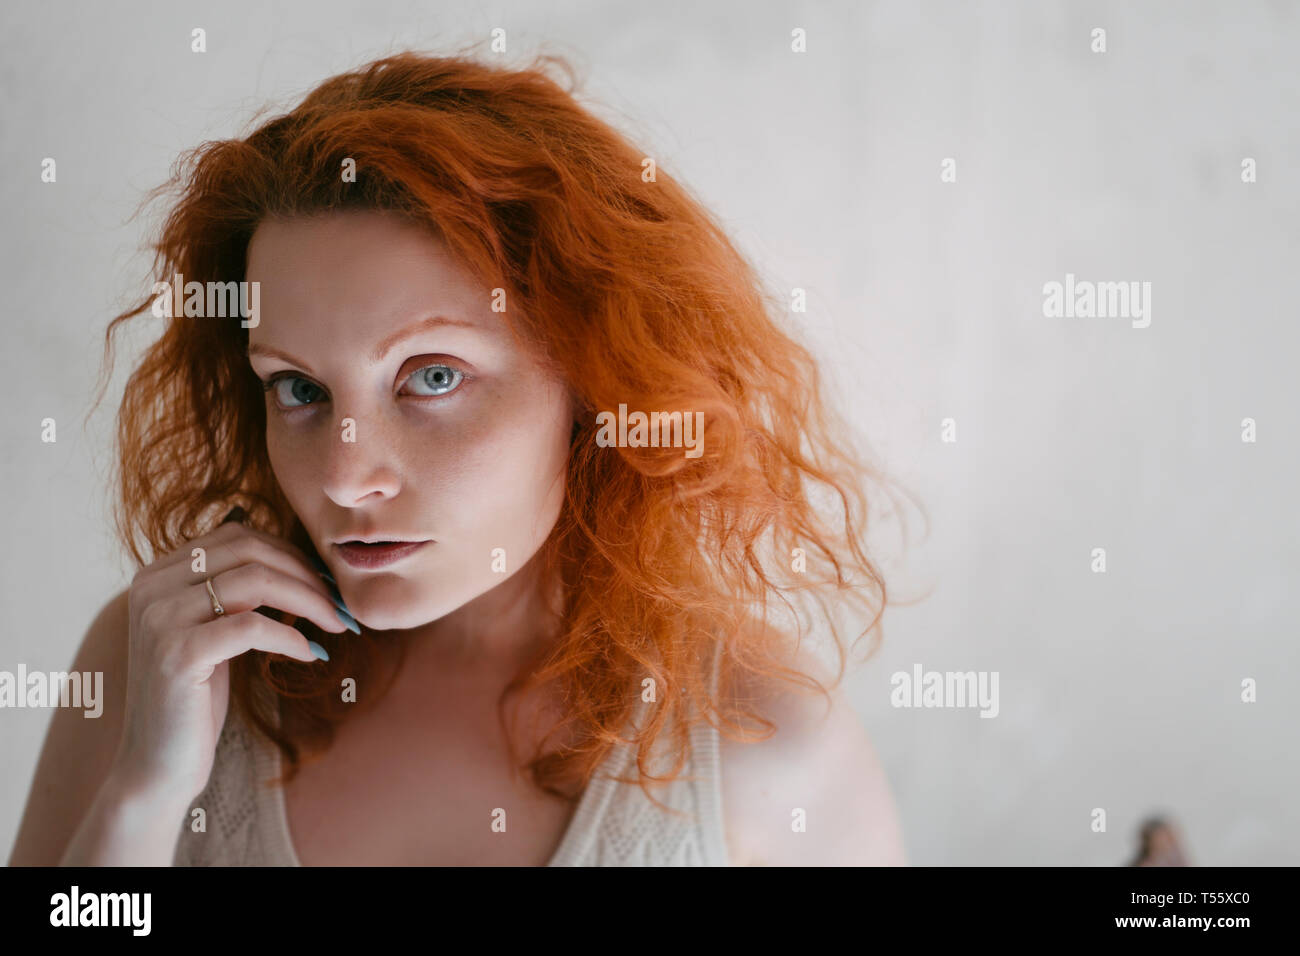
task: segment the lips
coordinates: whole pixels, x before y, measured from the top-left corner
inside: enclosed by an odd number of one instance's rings
[[[373,569],[387,566],[401,560],[428,545],[431,541],[386,541],[364,542],[357,540],[338,542],[332,545],[347,564],[357,569]]]

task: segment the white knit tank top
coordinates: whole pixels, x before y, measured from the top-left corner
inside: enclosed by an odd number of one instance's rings
[[[636,778],[635,747],[622,744],[613,747],[582,794],[570,823],[547,866],[729,866],[723,823],[718,730],[703,720],[690,729],[691,751],[679,777],[670,784],[650,787],[657,800],[690,816],[684,817],[666,813],[649,800],[638,784],[619,783],[614,777]],[[300,866],[289,831],[282,786],[265,783],[281,773],[280,750],[239,717],[231,705],[217,745],[212,772],[206,787],[190,805],[206,809],[206,832],[192,832],[188,811],[173,854],[172,866]],[[632,719],[638,726],[649,705],[640,701]],[[660,774],[669,767],[664,750],[664,763],[650,768]],[[667,733],[656,744],[664,746]]]

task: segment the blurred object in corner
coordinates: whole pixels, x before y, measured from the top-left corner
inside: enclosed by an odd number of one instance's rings
[[[1170,821],[1156,817],[1145,821],[1140,830],[1140,846],[1136,858],[1128,866],[1175,867],[1189,866],[1186,853],[1180,840],[1178,831]]]

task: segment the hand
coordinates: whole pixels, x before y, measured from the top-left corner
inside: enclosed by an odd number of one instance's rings
[[[329,589],[301,551],[285,541],[238,523],[239,508],[217,529],[154,561],[135,574],[129,594],[129,658],[123,732],[111,774],[117,785],[134,794],[166,794],[188,802],[206,786],[229,704],[229,659],[254,648],[306,661],[318,660],[307,638],[293,627],[256,612],[256,607],[271,607],[308,620],[329,632],[346,630]],[[206,549],[206,572],[197,574],[191,567],[191,550],[197,546]],[[205,581],[209,579],[225,613],[216,615]]]

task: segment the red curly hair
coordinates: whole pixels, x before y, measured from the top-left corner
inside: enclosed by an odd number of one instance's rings
[[[637,736],[639,783],[672,781],[682,769],[693,721],[708,720],[733,739],[749,739],[742,722],[775,725],[733,703],[731,691],[742,672],[776,677],[826,695],[823,684],[788,663],[792,634],[772,622],[773,598],[798,615],[788,596],[857,602],[869,612],[874,652],[887,590],[865,550],[867,477],[878,476],[852,448],[849,431],[823,400],[816,361],[782,321],[783,297],[768,293],[705,208],[663,169],[643,178],[643,152],[576,102],[569,64],[548,54],[515,71],[459,56],[392,55],[323,82],[290,112],[261,124],[246,138],[204,143],[181,158],[167,183],[149,194],[177,193],[153,250],[157,280],[243,280],[249,240],[262,219],[358,207],[391,211],[427,225],[487,287],[507,289],[509,327],[562,373],[584,408],[567,463],[566,504],[540,555],[543,578],[563,583],[561,636],[503,694],[553,682],[581,745],[544,755],[540,746],[526,768],[542,790],[573,798],[622,734],[644,677],[654,678],[658,703]],[[231,506],[244,507],[251,525],[285,536],[312,555],[315,549],[279,487],[266,455],[264,394],[246,359],[247,330],[233,322],[174,317],[126,384],[118,418],[115,526],[126,548],[140,564],[214,528]],[[369,673],[389,656],[389,646],[367,634],[342,641],[299,619],[294,625],[330,650],[330,662],[304,663],[254,650],[231,660],[232,704],[282,750],[292,777],[305,755],[327,748],[349,708],[338,703],[340,678]],[[703,410],[709,439],[703,457],[687,460],[678,448],[598,448],[594,410],[629,407]],[[651,776],[647,759],[664,728],[672,728],[675,763],[666,776]],[[152,294],[110,322],[104,347],[111,368],[115,329],[151,306]],[[846,659],[832,615],[826,613],[840,662],[837,685]],[[717,699],[708,686],[715,651],[720,664]],[[569,73],[570,90],[548,75],[548,66]],[[339,174],[348,157],[356,161],[354,183]],[[293,713],[293,732],[267,709]]]

